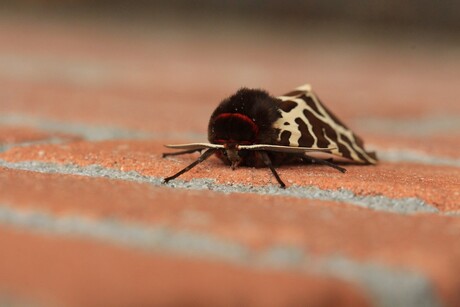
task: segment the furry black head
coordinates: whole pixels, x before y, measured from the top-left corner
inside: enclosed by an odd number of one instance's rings
[[[208,127],[208,139],[211,143],[218,144],[235,141],[240,144],[273,144],[277,136],[272,127],[273,123],[280,118],[279,109],[275,98],[269,95],[265,90],[243,88],[221,102],[211,116]]]

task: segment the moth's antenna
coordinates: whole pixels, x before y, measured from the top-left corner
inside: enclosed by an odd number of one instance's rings
[[[219,149],[213,148],[206,150],[199,158],[188,166],[183,169],[177,173],[171,176],[164,179],[163,182],[166,183],[173,179],[177,178],[178,177],[184,173],[188,171],[200,163],[204,161],[216,152]]]
[[[163,153],[162,156],[164,158],[168,156],[173,156],[192,153],[199,151],[201,152],[204,149],[189,149],[191,150],[186,150],[182,151],[174,152]]]
[[[187,144],[167,145],[165,145],[165,147],[175,149],[180,149],[191,150],[193,149],[198,150],[208,148],[220,149],[224,148],[224,145],[219,144],[205,143],[189,143]]]

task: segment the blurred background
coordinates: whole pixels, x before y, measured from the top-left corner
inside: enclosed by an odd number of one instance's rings
[[[205,137],[209,116],[219,102],[242,86],[264,88],[276,96],[308,82],[330,109],[372,143],[395,141],[395,136],[416,138],[420,143],[431,137],[442,143],[447,138],[456,138],[460,130],[460,109],[458,83],[460,79],[460,1],[326,1],[140,1],[0,1],[0,124],[27,125],[46,130],[75,132],[72,123],[111,128],[115,138],[131,134],[117,134],[115,130],[146,132],[150,137],[201,140]],[[94,138],[106,138],[106,133],[98,137],[91,131],[86,134]],[[456,155],[457,150],[453,148],[449,155]],[[431,146],[435,152],[439,146]]]
[[[178,131],[195,133],[204,136],[209,115],[220,100],[242,86],[265,88],[276,96],[308,81],[325,103],[353,125],[370,133],[386,131],[390,133],[417,132],[408,118],[427,118],[435,121],[435,126],[446,120],[451,127],[458,118],[452,118],[452,111],[458,114],[457,89],[460,68],[459,59],[460,1],[399,1],[177,1],[0,1],[0,111],[4,114],[28,114],[34,117],[71,122],[87,122],[99,125],[113,125],[152,132]],[[191,115],[185,120],[175,115],[178,109]],[[381,117],[392,119],[382,123]]]
[[[167,1],[149,1],[145,0],[131,1],[87,0],[73,1],[19,0],[21,1],[1,1],[6,9],[28,11],[34,13],[79,14],[94,18],[96,17],[139,18],[146,19],[157,18],[161,15],[168,15],[172,18],[182,18],[186,16],[196,18],[222,18],[267,23],[271,25],[278,23],[296,24],[302,26],[318,23],[329,24],[335,24],[342,23],[356,26],[373,27],[380,26],[396,28],[400,27],[431,31],[436,30],[454,32],[459,29],[460,23],[458,14],[460,7],[459,1],[445,1],[437,3],[430,1],[416,1],[412,0],[403,2],[397,1],[361,1],[357,0],[347,1],[300,1],[296,0],[282,1],[264,1],[260,0],[240,1],[220,1],[210,0],[188,1],[183,0]]]

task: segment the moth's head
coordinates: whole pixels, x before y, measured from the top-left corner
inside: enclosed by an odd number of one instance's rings
[[[209,139],[211,143],[218,144],[243,144],[247,145],[252,144],[256,141],[259,132],[259,128],[252,118],[250,118],[246,115],[239,113],[221,113],[211,119],[209,129]]]
[[[216,155],[227,164],[231,165],[232,169],[245,164],[245,159],[247,156],[247,151],[240,151],[238,148],[239,145],[250,145],[256,142],[259,131],[258,127],[253,120],[246,115],[239,113],[220,113],[211,119],[209,130],[209,138],[211,143],[224,145],[224,148]]]
[[[236,169],[237,166],[239,166],[243,159],[244,158],[239,155],[239,151],[236,145],[230,144],[228,146],[227,144],[223,150],[223,154],[226,158],[231,166],[233,170]]]

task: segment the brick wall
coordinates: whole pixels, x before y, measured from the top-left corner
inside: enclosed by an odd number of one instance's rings
[[[381,39],[325,32],[273,32],[262,27],[234,28],[224,24],[211,28],[200,23],[156,23],[135,26],[131,23],[34,18],[21,15],[4,15],[0,23],[0,305],[75,306],[193,305],[306,306],[458,306],[460,301],[460,219],[460,157],[458,151],[460,108],[458,93],[460,53],[457,45],[439,40],[397,37]],[[309,81],[327,106],[365,139],[368,147],[377,150],[382,162],[375,166],[348,165],[346,175],[319,165],[288,165],[277,168],[289,188],[280,190],[268,169],[240,168],[234,171],[213,157],[167,186],[160,181],[196,159],[196,154],[163,159],[164,144],[205,140],[208,118],[218,102],[241,86],[262,87],[277,95]]]

